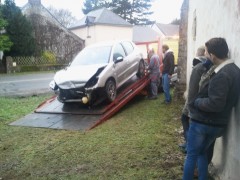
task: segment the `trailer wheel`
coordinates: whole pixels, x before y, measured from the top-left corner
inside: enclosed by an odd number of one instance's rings
[[[105,87],[105,91],[107,98],[107,99],[109,102],[113,102],[115,100],[117,92],[116,89],[116,84],[114,80],[113,79],[109,79],[106,83]]]
[[[137,75],[138,78],[142,78],[144,76],[145,72],[145,65],[142,59],[139,63],[139,65]]]

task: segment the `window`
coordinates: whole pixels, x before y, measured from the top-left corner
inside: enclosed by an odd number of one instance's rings
[[[192,35],[194,42],[196,39],[197,27],[197,23],[196,10],[195,10],[193,16],[193,20],[192,31]]]
[[[109,59],[111,50],[111,46],[101,46],[103,47],[86,48],[84,49],[76,56],[71,64],[71,66],[86,65],[101,64],[105,64],[109,62]]]
[[[125,41],[127,42],[122,42],[123,46],[126,51],[126,52],[128,55],[133,52],[134,49],[132,43]]]
[[[117,44],[115,47],[113,55],[113,59],[114,61],[119,57],[125,57],[125,52],[121,44]]]

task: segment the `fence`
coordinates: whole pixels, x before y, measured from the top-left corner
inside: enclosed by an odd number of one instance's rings
[[[56,58],[56,60],[48,59],[41,57],[12,57],[8,56],[7,58],[6,56],[6,69],[7,73],[23,72],[34,71],[42,71],[57,70],[61,69],[65,67],[69,64],[69,63],[70,62],[60,58]]]

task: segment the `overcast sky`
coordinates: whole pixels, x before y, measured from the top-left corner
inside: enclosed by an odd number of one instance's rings
[[[173,20],[177,18],[180,18],[180,11],[183,0],[154,0],[152,8],[152,11],[154,11],[154,16],[153,14],[152,20],[154,20],[159,23],[169,23]],[[46,7],[52,6],[57,9],[66,9],[73,13],[71,14],[74,16],[78,19],[81,19],[83,16],[82,10],[83,0],[41,0],[42,4]],[[15,0],[15,4],[20,7],[24,6],[28,1],[29,0]]]

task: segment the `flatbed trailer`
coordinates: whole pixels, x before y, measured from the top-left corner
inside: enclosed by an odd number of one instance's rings
[[[11,125],[23,126],[40,127],[51,128],[56,129],[79,130],[85,131],[92,129],[96,127],[111,117],[116,113],[124,106],[133,98],[137,95],[144,92],[150,81],[147,75],[140,79],[136,79],[131,82],[124,88],[119,92],[116,99],[112,103],[108,104],[102,104],[98,106],[90,107],[78,103],[74,103],[64,104],[58,101],[56,96],[53,97],[40,104],[34,112],[10,124]]]

